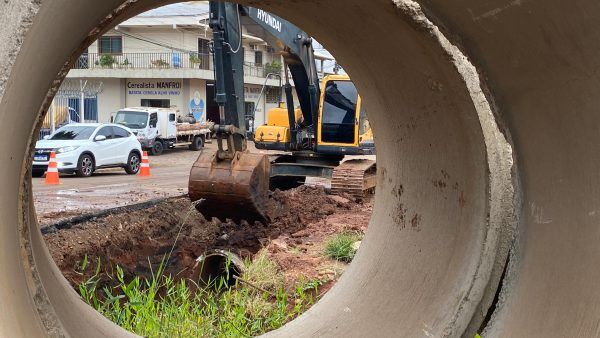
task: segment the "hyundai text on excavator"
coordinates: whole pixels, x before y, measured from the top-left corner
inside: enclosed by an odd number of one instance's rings
[[[268,216],[265,211],[270,189],[284,188],[310,177],[330,178],[332,193],[346,192],[358,197],[375,188],[375,161],[364,159],[343,160],[345,155],[374,155],[374,143],[364,107],[354,85],[347,75],[326,75],[321,82],[318,75],[311,37],[294,25],[279,17],[259,9],[228,3],[211,1],[209,25],[213,32],[211,46],[214,58],[215,78],[215,100],[219,106],[220,121],[213,126],[218,148],[216,153],[202,152],[192,168],[189,181],[189,195],[192,201],[204,200],[196,206],[204,216],[225,219],[269,222]],[[283,57],[285,80],[284,86],[285,104],[267,112],[267,123],[254,132],[254,142],[257,149],[285,151],[281,154],[257,154],[248,152],[244,105],[242,26],[251,34],[263,39]],[[293,92],[295,88],[300,107],[295,108]],[[290,82],[291,75],[294,87]]]

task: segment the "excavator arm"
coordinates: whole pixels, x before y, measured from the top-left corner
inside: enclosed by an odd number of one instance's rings
[[[190,172],[189,194],[192,201],[205,200],[196,207],[207,217],[228,218],[238,221],[242,219],[269,222],[269,216],[265,213],[271,175],[285,181],[307,176],[332,177],[332,190],[354,191],[358,195],[374,186],[374,161],[354,164],[348,161],[345,166],[338,164],[351,147],[331,145],[323,147],[317,145],[319,117],[319,103],[321,92],[311,37],[291,23],[277,16],[259,9],[222,2],[210,2],[210,26],[213,31],[212,47],[214,58],[216,89],[216,101],[219,105],[220,121],[214,128],[219,149],[213,154],[202,152]],[[284,141],[285,150],[290,150],[298,155],[282,156],[272,164],[266,155],[252,154],[247,151],[243,102],[244,73],[243,69],[242,26],[251,34],[263,39],[284,58],[285,88],[289,132]],[[334,83],[327,91],[325,102],[348,113],[344,116],[354,119],[357,104],[344,96]],[[297,120],[289,74],[293,79],[303,119]],[[354,126],[359,124],[345,119],[341,124]]]
[[[244,96],[243,63],[244,59],[242,45],[242,37],[240,15],[236,6],[220,2],[211,2],[209,25],[213,32],[212,49],[214,57],[215,89],[216,95],[215,100],[219,107],[219,121],[214,127],[219,143],[219,152],[217,156],[221,159],[232,159],[235,152],[245,151],[246,147],[244,115]],[[228,149],[224,150],[222,140],[228,140]]]
[[[270,172],[270,163],[267,155],[251,154],[247,149],[243,101],[244,74],[243,69],[242,26],[246,27],[250,33],[262,38],[273,46],[283,57],[286,68],[286,77],[285,90],[292,140],[296,140],[297,129],[292,89],[288,76],[288,69],[294,81],[299,101],[306,126],[314,132],[318,116],[317,109],[320,93],[319,84],[311,38],[296,26],[279,17],[259,9],[223,2],[211,1],[209,23],[213,36],[211,44],[214,58],[216,103],[219,107],[219,121],[213,127],[218,147],[216,153],[202,152],[192,168],[189,181],[189,196],[193,201],[204,200],[197,204],[197,209],[206,217],[216,217],[222,220],[228,218],[238,221],[243,220],[269,222],[269,217],[265,212],[268,199]]]
[[[242,28],[240,8],[236,5],[222,2],[210,2],[210,11],[209,24],[213,32],[211,47],[213,52],[215,84],[215,99],[219,107],[219,121],[214,126],[212,130],[216,137],[218,149],[215,153],[203,151],[191,169],[188,190],[191,201],[202,201],[195,206],[206,218],[232,219],[236,221],[243,220],[268,222],[268,217],[264,212],[268,197],[270,164],[267,156],[248,153],[243,105],[244,95]]]

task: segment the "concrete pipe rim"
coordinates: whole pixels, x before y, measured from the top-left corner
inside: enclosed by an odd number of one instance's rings
[[[244,261],[240,256],[228,250],[218,249],[213,249],[204,253],[197,258],[193,268],[193,280],[203,285],[209,285],[217,281],[222,278],[226,281],[228,286],[231,286],[235,284],[237,279],[242,276],[246,268]]]
[[[408,1],[378,2],[370,8],[384,24],[371,26],[372,32],[397,31],[398,42],[388,41],[387,49],[397,51],[407,64],[387,69],[390,81],[406,76],[414,76],[413,82],[401,92],[378,85],[377,78],[385,78],[385,67],[397,62],[384,55],[373,55],[375,65],[366,65],[362,57],[367,54],[345,44],[347,38],[325,33],[332,26],[321,18],[329,14],[342,30],[369,47],[369,38],[342,20],[358,15],[348,11],[364,9],[365,2],[355,1],[334,13],[331,3],[317,2],[323,12],[307,14],[307,2],[274,1],[267,3],[239,0],[241,4],[259,6],[297,23],[334,51],[356,83],[373,116],[372,125],[378,139],[378,187],[374,211],[369,231],[353,264],[334,288],[314,307],[296,320],[269,335],[359,335],[368,333],[412,335],[416,334],[456,336],[477,331],[496,293],[511,243],[518,209],[518,191],[515,187],[515,165],[508,137],[502,129],[475,68],[458,48],[450,43],[423,13],[418,4]],[[35,88],[36,102],[43,102],[36,117],[27,119],[31,132],[19,135],[25,150],[9,169],[11,178],[19,177],[19,198],[2,206],[18,210],[18,236],[20,249],[15,251],[21,262],[13,268],[27,287],[28,300],[21,294],[9,298],[17,303],[12,329],[25,335],[43,333],[51,335],[77,336],[85,332],[92,336],[129,335],[85,305],[68,285],[52,261],[37,228],[29,175],[34,136],[42,123],[41,112],[47,108],[55,91],[68,70],[70,62],[88,45],[111,26],[142,11],[176,1],[130,1],[125,2],[87,3],[67,8],[67,13],[86,13],[94,20],[76,23],[79,28],[89,25],[90,29],[76,42],[77,33],[65,38],[64,46],[77,46],[72,52],[50,51],[54,69],[61,69],[51,82],[47,73],[33,74],[40,84]],[[62,2],[43,2],[31,15],[32,21],[0,104],[0,112],[4,114],[15,100],[5,98],[24,86],[17,73],[31,66],[33,61],[24,51],[35,50],[36,31],[65,32],[65,28],[58,25],[51,30],[50,14],[60,13]],[[37,319],[30,329],[20,326],[25,313]],[[406,305],[419,310],[401,320]],[[19,105],[9,117],[27,111],[28,105]],[[56,59],[65,54],[69,57],[57,68]],[[429,53],[424,60],[409,57],[419,53]],[[390,288],[397,283],[404,285],[410,290]],[[392,290],[391,297],[380,291],[384,288]],[[403,98],[407,109],[395,104]],[[410,155],[401,161],[401,152]],[[364,320],[378,315],[378,320]],[[404,42],[408,50],[399,49]]]

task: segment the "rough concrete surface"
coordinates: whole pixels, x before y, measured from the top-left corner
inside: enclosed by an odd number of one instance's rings
[[[19,50],[24,37],[40,5],[40,0],[33,0],[31,1],[5,1],[0,5],[0,9],[5,15],[2,19],[3,27],[0,31],[0,41],[4,41],[0,50],[0,96],[4,93],[5,85]]]
[[[485,329],[486,336],[531,337],[598,336],[599,268],[600,210],[598,163],[600,121],[598,114],[600,82],[596,70],[600,68],[600,2],[585,0],[566,6],[564,1],[452,0],[419,0],[426,17],[441,28],[433,27],[413,2],[384,0],[346,0],[262,1],[248,0],[239,2],[263,7],[297,23],[332,51],[351,75],[367,105],[378,146],[378,187],[369,231],[353,264],[330,292],[310,311],[271,335],[280,336],[455,336],[472,334],[489,308],[492,294],[496,290],[511,229],[517,226],[511,259],[496,311]],[[12,144],[0,153],[0,220],[0,268],[0,336],[33,336],[54,335],[98,337],[127,334],[81,303],[49,258],[32,215],[30,179],[22,174],[27,163],[30,135],[50,87],[66,61],[105,28],[139,12],[171,1],[139,0],[122,5],[122,0],[44,0],[30,26],[26,19],[32,5],[27,1],[5,1],[0,4],[0,89],[0,123],[12,126],[0,135],[1,144]],[[476,68],[471,67],[459,49]]]

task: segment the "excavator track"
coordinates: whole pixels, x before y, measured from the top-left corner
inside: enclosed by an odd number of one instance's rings
[[[374,191],[376,184],[376,163],[374,160],[360,159],[355,159],[343,162],[337,167],[333,171],[331,186],[331,194],[339,194],[346,193],[358,198],[363,198],[365,195]]]

